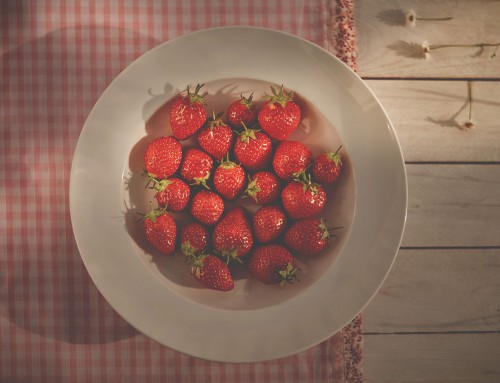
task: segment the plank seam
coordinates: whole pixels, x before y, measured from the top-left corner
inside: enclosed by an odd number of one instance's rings
[[[477,330],[466,330],[462,331],[458,330],[454,330],[452,331],[411,331],[405,332],[401,331],[395,332],[363,332],[364,337],[365,336],[391,335],[440,335],[461,334],[500,334],[500,330],[483,330],[485,331]]]
[[[493,245],[491,246],[402,246],[401,245],[400,250],[492,250],[500,250],[500,245]]]
[[[448,81],[454,81],[458,82],[460,81],[489,82],[499,82],[500,78],[494,77],[438,77],[440,78],[434,77],[413,77],[403,76],[399,77],[389,76],[382,76],[378,77],[372,76],[360,76],[364,80],[379,80],[383,81],[387,80],[402,81],[439,81],[443,82]]]
[[[500,165],[500,161],[405,161],[406,166],[407,165]]]

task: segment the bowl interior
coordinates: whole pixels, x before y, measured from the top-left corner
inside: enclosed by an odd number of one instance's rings
[[[294,97],[302,109],[302,123],[289,139],[305,143],[312,150],[314,157],[325,151],[334,151],[343,144],[341,151],[343,166],[341,175],[335,183],[326,187],[328,198],[327,205],[321,216],[326,220],[329,227],[341,227],[330,240],[326,249],[321,253],[312,257],[296,257],[300,268],[299,282],[282,287],[266,285],[250,277],[245,266],[235,264],[232,268],[236,288],[230,292],[222,293],[207,289],[194,280],[190,273],[190,266],[185,263],[182,255],[178,252],[169,256],[161,255],[146,242],[142,230],[142,225],[137,222],[137,213],[149,211],[150,201],[154,200],[154,192],[144,188],[147,181],[143,174],[143,158],[146,147],[155,137],[172,134],[169,119],[170,106],[172,99],[156,103],[154,107],[144,106],[151,109],[144,125],[136,128],[144,130],[144,136],[131,148],[129,157],[124,169],[122,196],[124,203],[125,224],[131,240],[131,246],[149,272],[161,282],[164,287],[193,302],[213,308],[231,310],[254,310],[271,306],[292,298],[314,284],[335,261],[349,234],[355,207],[355,185],[353,169],[349,160],[348,149],[341,140],[336,129],[314,105],[300,95],[299,91],[293,89]],[[248,96],[253,93],[255,102],[262,102],[265,93],[270,93],[270,85],[281,86],[259,80],[240,78],[231,78],[206,82],[205,89],[209,92],[206,97],[207,111],[224,112],[230,104],[242,94]],[[251,214],[260,207],[247,198],[226,204],[226,211],[236,204],[244,205]],[[192,220],[187,213],[173,213],[179,227]],[[193,138],[182,142],[184,147],[196,145]]]

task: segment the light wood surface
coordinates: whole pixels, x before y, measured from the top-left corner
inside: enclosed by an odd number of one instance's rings
[[[369,357],[365,358],[365,383],[371,383],[470,383],[499,383],[500,375],[498,354],[500,347],[500,334],[454,333],[452,334],[402,334],[386,336],[365,336],[365,348],[371,350]]]
[[[496,58],[490,58],[495,48],[449,48],[432,51],[427,60],[420,56],[420,44],[457,44],[500,43],[500,1],[472,0],[356,0],[356,25],[358,36],[358,71],[384,106],[395,127],[407,166],[409,195],[407,223],[401,248],[393,268],[379,292],[364,311],[364,376],[366,382],[426,382],[500,382],[500,47]],[[453,17],[446,21],[417,21],[414,26],[404,25],[405,14],[411,10],[421,17]],[[475,125],[473,129],[463,129],[469,117],[468,86],[472,84],[472,119]]]
[[[467,81],[429,81],[403,80],[399,81],[383,80],[367,80],[368,85],[383,104],[393,123],[404,154],[405,162],[500,162],[500,88],[497,81],[472,81],[473,96],[472,119],[477,127],[472,130],[464,130],[463,125],[468,119],[468,104]],[[500,53],[497,60],[500,62]]]
[[[408,183],[408,212],[405,230],[402,243],[403,247],[441,247],[500,246],[500,165],[464,164],[441,164],[406,164]]]
[[[358,33],[360,72],[365,77],[460,78],[497,78],[500,71],[500,59],[489,59],[495,48],[446,48],[431,52],[429,59],[424,59],[421,50],[421,45],[500,43],[499,27],[500,1],[491,0],[357,0],[356,5],[356,25]],[[405,15],[412,10],[420,17],[453,17],[448,21],[416,21],[416,25],[412,27],[404,25]]]
[[[401,249],[395,264],[384,285],[372,302],[365,310],[365,320],[364,329],[367,334],[390,333],[445,332],[500,331],[500,259],[500,249],[454,249],[410,250]]]

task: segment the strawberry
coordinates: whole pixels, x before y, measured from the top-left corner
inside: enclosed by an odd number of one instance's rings
[[[293,92],[285,92],[282,85],[279,94],[272,85],[271,88],[273,95],[266,95],[267,101],[262,107],[258,114],[258,120],[261,127],[269,136],[278,140],[285,140],[294,132],[300,123],[301,115],[300,107],[293,101]]]
[[[206,187],[208,187],[206,183],[210,176],[213,166],[213,160],[208,154],[203,151],[196,148],[188,148],[183,159],[180,170],[181,175],[185,181],[191,184],[201,184]]]
[[[285,244],[289,249],[295,253],[307,256],[311,256],[320,252],[326,245],[330,237],[330,232],[323,219],[311,218],[305,218],[297,221],[287,230],[284,239]]]
[[[197,141],[201,148],[217,160],[220,160],[226,156],[232,147],[234,141],[234,137],[232,129],[227,124],[222,121],[220,114],[216,116],[214,112],[213,115],[209,120],[205,127],[198,132]]]
[[[262,205],[270,204],[276,200],[280,194],[281,188],[280,182],[277,176],[273,173],[266,171],[260,171],[253,174],[249,181],[248,185],[245,191],[245,194],[252,198],[257,204]]]
[[[306,176],[303,172],[300,180],[294,180],[287,184],[282,191],[281,196],[283,207],[291,218],[296,219],[312,217],[322,211],[326,202],[326,193],[324,189],[321,185],[311,182],[311,178],[310,175]]]
[[[311,152],[307,146],[300,142],[296,141],[282,141],[277,146],[272,160],[273,169],[280,178],[286,181],[291,181],[294,175],[306,169],[311,164],[313,157]]]
[[[276,206],[267,205],[262,207],[256,211],[253,217],[253,226],[255,238],[261,243],[269,243],[279,238],[284,232],[286,228],[286,216],[282,209]]]
[[[270,138],[264,133],[254,129],[249,129],[243,124],[244,129],[242,133],[236,138],[234,146],[234,154],[237,160],[249,171],[257,171],[266,168],[270,161],[272,156],[272,144]]]
[[[226,112],[228,121],[233,128],[237,129],[242,127],[242,123],[247,126],[251,126],[256,122],[258,111],[257,107],[252,101],[253,97],[253,93],[247,98],[241,95],[239,99],[230,104]]]
[[[334,182],[338,177],[340,173],[342,164],[341,157],[338,151],[341,149],[342,145],[334,152],[327,152],[322,154],[315,159],[313,163],[312,172],[314,178],[318,183],[325,184],[330,184]]]
[[[198,84],[195,89],[195,93],[191,93],[189,84],[186,88],[187,94],[185,95],[180,94],[172,103],[170,113],[170,122],[173,134],[178,140],[184,140],[196,133],[204,124],[207,118],[207,114],[205,108],[205,104],[204,97],[206,96],[207,92],[200,94],[199,93],[204,84]]]
[[[162,208],[156,209],[151,208],[151,211],[143,215],[143,226],[146,238],[157,250],[167,255],[174,252],[175,248],[177,233],[177,227],[173,217]]]
[[[197,220],[202,223],[206,225],[213,225],[218,222],[222,215],[224,210],[224,202],[222,198],[217,194],[211,191],[207,190],[201,190],[192,198],[190,210],[191,215]]]
[[[251,254],[248,265],[250,273],[253,277],[267,284],[275,284],[279,283],[283,286],[285,282],[293,282],[296,278],[296,274],[297,270],[294,258],[288,250],[282,246],[275,244],[270,244],[255,248]]]
[[[236,200],[241,195],[245,188],[246,180],[246,174],[243,167],[228,159],[223,161],[222,161],[214,173],[213,181],[215,189],[221,196],[230,201]]]
[[[181,162],[182,156],[182,146],[176,138],[172,136],[163,136],[155,139],[148,144],[144,157],[144,164],[146,172],[148,173],[150,177],[154,177],[160,179],[166,178],[176,172]]]
[[[192,266],[192,273],[195,279],[207,288],[220,291],[228,291],[234,289],[234,281],[227,265],[214,255],[208,254],[202,254],[195,259]]]
[[[253,245],[253,237],[249,217],[247,211],[241,206],[237,206],[228,212],[215,227],[212,236],[212,244],[214,249],[228,262],[233,259],[241,261],[241,257],[243,257],[249,252]]]
[[[174,212],[178,212],[185,209],[190,199],[190,188],[184,181],[178,178],[172,177],[173,178],[158,180],[154,178],[150,178],[148,185],[152,182],[154,185],[149,187],[157,191],[155,197],[160,207],[167,207]]]
[[[206,227],[196,222],[193,222],[182,227],[180,233],[180,241],[181,251],[183,255],[190,258],[191,257],[197,256],[203,252],[208,246],[209,237],[209,233]]]

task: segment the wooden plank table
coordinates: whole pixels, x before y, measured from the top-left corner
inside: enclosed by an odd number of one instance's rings
[[[490,58],[496,48],[444,48],[431,51],[427,60],[422,54],[421,45],[500,43],[500,1],[476,0],[411,1],[405,0],[356,0],[359,72],[382,102],[395,126],[402,147],[408,174],[409,199],[407,223],[401,247],[393,269],[378,294],[364,311],[364,373],[366,382],[500,382],[500,47],[496,58]],[[411,9],[420,17],[451,17],[451,20],[435,21],[417,20],[414,26],[405,25],[405,17]],[[463,129],[469,117],[469,88],[472,83],[472,129]]]

